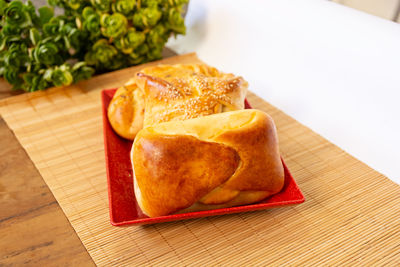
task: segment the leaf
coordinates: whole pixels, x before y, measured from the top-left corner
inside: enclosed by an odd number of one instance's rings
[[[37,76],[39,77],[35,77],[34,81],[35,87],[34,89],[41,90],[43,90],[49,87],[50,85],[44,80],[42,76]]]
[[[174,32],[182,34],[185,34],[186,30],[185,23],[184,25],[184,20],[181,14],[178,9],[171,8],[168,13],[168,19],[166,24],[168,28],[172,29]]]
[[[29,85],[31,85],[33,83],[33,79],[36,75],[32,73],[25,73],[24,75],[23,73],[23,78],[25,82]]]
[[[39,32],[36,28],[31,28],[29,31],[29,36],[31,41],[33,45],[37,45],[40,40],[41,40],[41,36]]]
[[[79,0],[70,0],[67,2],[69,7],[74,10],[76,10],[80,8],[83,1]]]
[[[19,38],[17,39],[22,39],[20,38],[21,32],[21,28],[15,25],[6,24],[3,28],[2,30],[2,34],[5,36],[17,36],[17,34]]]
[[[43,6],[38,9],[38,10],[41,23],[43,25],[50,21],[50,19],[54,16],[54,12],[53,8],[47,6]]]
[[[144,28],[151,27],[157,24],[157,23],[161,18],[162,14],[160,10],[158,9],[157,5],[152,5],[152,6],[144,8],[139,9],[133,16],[133,20],[132,21],[134,26],[137,27],[144,29]]]
[[[50,41],[45,43],[42,41],[34,48],[33,52],[33,56],[35,60],[37,63],[41,63],[47,65],[56,65],[61,64],[62,60],[60,53],[59,55],[59,50],[57,46],[54,42],[50,42]]]
[[[95,65],[99,66],[100,68],[99,64],[103,64],[103,68],[107,66],[118,53],[117,49],[113,46],[109,44],[108,44],[107,40],[103,39],[99,39],[94,45],[93,44],[92,51],[88,53],[88,58],[89,64],[95,62]],[[85,56],[85,61],[87,61],[86,58]]]
[[[100,18],[98,14],[94,13],[93,14],[87,15],[83,23],[85,30],[89,31],[92,35],[98,36],[100,33]]]
[[[4,9],[3,14],[5,18],[6,23],[7,23],[12,26],[17,26],[21,28],[24,28],[29,26],[32,25],[32,21],[30,15],[28,11],[27,6],[24,6],[23,3],[18,0],[10,2],[7,7]]]
[[[69,70],[67,68],[63,68],[63,64],[60,68],[56,68],[53,72],[51,76],[51,80],[54,84],[56,86],[65,86],[70,85],[73,81],[73,77]]]
[[[167,5],[172,6],[181,6],[188,3],[190,1],[188,0],[163,0],[162,3],[162,5],[167,6]]]
[[[110,9],[112,0],[91,0],[91,2],[94,7],[101,12],[108,12]]]
[[[73,65],[72,70],[73,71],[78,71],[79,69],[80,68],[87,65],[85,62],[81,61],[82,62],[78,62]]]
[[[70,46],[76,49],[79,49],[80,47],[81,42],[80,37],[81,39],[81,31],[80,31],[75,28],[71,28],[67,33],[66,36],[69,41]]]
[[[7,38],[0,33],[0,51],[4,50],[5,49],[6,45]]]
[[[51,6],[56,6],[61,4],[61,1],[59,0],[47,0],[47,3]]]
[[[87,66],[86,62],[77,62],[72,68],[72,74],[74,78],[74,82],[79,82],[79,81],[88,79],[93,75],[95,71],[94,68]]]
[[[91,15],[96,14],[96,11],[91,7],[88,6],[84,8],[82,12],[82,16],[85,20],[86,19]]]
[[[25,65],[25,64],[29,59],[28,54],[28,50],[25,44],[21,44],[13,43],[9,48],[7,52],[4,56],[4,62],[7,66],[11,66],[17,69],[17,70],[21,67]]]
[[[125,54],[129,54],[133,52],[133,50],[144,42],[146,38],[144,33],[140,31],[136,31],[134,28],[130,28],[126,34],[122,37],[120,39],[116,39],[114,42],[115,46]]]
[[[102,27],[101,29],[104,36],[112,38],[117,38],[121,36],[126,33],[127,29],[128,22],[127,18],[123,15],[119,13],[115,13],[111,15],[105,14],[101,16],[100,22]]]
[[[163,25],[159,24],[158,25],[153,28],[153,29],[149,31],[148,35],[147,42],[151,47],[157,47],[164,46],[164,45],[168,39],[169,35],[169,33],[165,27]]]
[[[7,6],[8,5],[6,1],[4,0],[0,0],[0,16],[3,16],[4,12],[4,10]]]
[[[43,78],[47,81],[51,82],[52,80],[53,69],[49,68],[51,69],[47,69],[44,73]]]
[[[136,1],[134,0],[116,0],[116,1],[112,3],[112,8],[113,12],[116,12],[121,13],[127,16],[128,15],[134,10],[136,3]]]
[[[5,80],[9,83],[13,85],[13,90],[20,89],[20,87],[23,82],[23,80],[18,76],[19,71],[18,69],[14,67],[8,66],[9,67],[5,68],[4,75]]]
[[[32,2],[29,0],[25,3],[24,8],[24,10],[28,13],[31,20],[31,24],[27,26],[31,27],[32,25],[36,27],[41,27],[41,24],[39,16],[37,14],[36,9]]]

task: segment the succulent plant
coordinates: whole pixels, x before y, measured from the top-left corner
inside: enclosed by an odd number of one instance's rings
[[[24,2],[16,0],[9,3],[4,0],[0,0],[0,76],[4,77],[16,89],[22,89],[28,91],[42,90],[52,86],[65,86],[81,80],[88,79],[95,73],[100,73],[146,62],[160,58],[162,50],[170,35],[185,34],[185,27],[181,9],[189,0],[48,0],[49,5],[62,8],[65,14],[54,16],[53,7],[44,6],[36,9],[30,1]]]

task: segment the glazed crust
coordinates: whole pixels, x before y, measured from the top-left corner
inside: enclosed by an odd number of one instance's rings
[[[135,191],[138,203],[144,212],[151,217],[166,215],[173,213],[217,208],[254,203],[280,191],[284,182],[284,172],[279,153],[276,131],[273,121],[268,115],[261,111],[255,110],[241,110],[181,121],[173,121],[150,126],[140,131],[135,140],[131,154],[135,180]]]
[[[146,68],[136,74],[134,78],[124,86],[118,89],[109,106],[108,113],[109,120],[114,130],[121,136],[127,139],[133,140],[140,129],[144,126],[148,126],[157,123],[175,120],[182,120],[244,108],[244,100],[247,90],[248,84],[243,78],[230,74],[223,73],[214,68],[204,64],[178,64],[176,65],[161,65]]]
[[[177,65],[160,65],[153,67],[146,68],[136,74],[136,83],[143,91],[146,97],[146,101],[144,123],[144,127],[157,123],[175,120],[184,120],[229,111],[244,109],[244,100],[247,90],[248,84],[242,77],[238,77],[232,74],[223,73],[212,67],[202,64],[179,64]]]
[[[132,80],[124,86],[119,88],[114,95],[109,105],[108,110],[108,114],[109,121],[112,127],[117,134],[126,139],[133,140],[139,130],[143,128],[144,112],[145,107],[144,104],[144,94],[137,86]]]
[[[141,137],[135,144],[135,148],[142,153],[140,157],[135,157],[135,166],[141,166],[136,168],[135,174],[141,191],[142,198],[148,201],[142,201],[143,209],[147,211],[153,216],[159,216],[178,211],[191,205],[214,188],[223,183],[231,177],[235,171],[239,163],[239,158],[237,152],[233,149],[222,144],[206,142],[190,136],[180,135],[169,135],[155,136],[148,132],[144,132]]]

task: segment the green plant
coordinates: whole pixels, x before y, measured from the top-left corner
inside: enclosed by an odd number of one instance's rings
[[[0,0],[1,29],[0,34],[0,76],[3,76],[9,83],[13,85],[13,89],[22,89],[28,91],[42,90],[49,87],[67,85],[78,81],[84,77],[89,77],[93,74],[95,70],[84,62],[79,62],[79,53],[82,49],[82,45],[84,40],[84,33],[78,30],[73,19],[67,16],[62,16],[54,17],[53,9],[49,7],[42,7],[37,10],[29,0],[25,4],[20,1],[13,1],[7,4],[4,0]]]
[[[90,77],[95,73],[100,73],[142,63],[161,58],[161,52],[171,34],[185,34],[185,27],[181,9],[189,0],[48,0],[49,5],[61,7],[64,11],[64,15],[54,16],[53,7],[42,7],[36,10],[32,3],[28,0],[25,4],[18,0],[8,3],[0,0],[1,29],[0,34],[0,73],[14,88],[29,91],[41,90],[53,86],[67,85]]]

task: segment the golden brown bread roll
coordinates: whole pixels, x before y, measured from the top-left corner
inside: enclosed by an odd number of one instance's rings
[[[131,157],[134,173],[134,183],[136,199],[143,212],[151,217],[161,216],[174,213],[219,208],[254,203],[280,191],[284,183],[284,172],[279,153],[276,130],[272,119],[262,111],[254,110],[240,110],[181,121],[172,121],[153,125],[145,128],[139,132],[134,142],[131,153]]]
[[[146,68],[136,74],[136,83],[142,89],[145,94],[146,102],[145,106],[144,127],[157,123],[175,120],[183,120],[228,111],[244,109],[244,99],[247,91],[248,83],[241,77],[237,77],[232,74],[225,74],[212,67],[202,64],[178,64],[176,65],[160,65],[153,67]]]
[[[228,111],[244,109],[244,99],[247,91],[248,83],[241,77],[230,74],[223,73],[214,68],[204,64],[178,64],[176,65],[160,65],[143,69],[126,85],[118,89],[111,102],[108,111],[109,120],[113,128],[120,136],[132,140],[141,128],[156,123],[174,120],[181,120]]]
[[[139,130],[143,128],[144,112],[145,105],[144,100],[144,95],[140,88],[138,88],[135,82],[131,80],[124,86],[119,88],[114,95],[109,105],[108,110],[108,115],[109,121],[112,127],[120,136],[130,140],[133,140]]]

